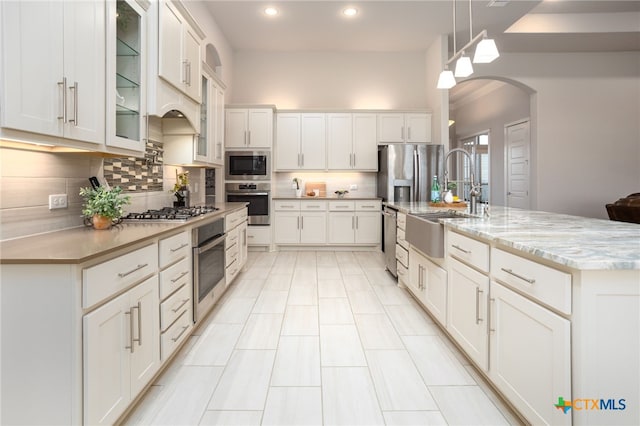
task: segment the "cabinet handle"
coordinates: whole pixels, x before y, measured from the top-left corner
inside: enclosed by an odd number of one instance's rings
[[[144,115],[145,119],[145,140],[144,138],[145,144],[149,141],[149,114],[146,114]]]
[[[298,153],[298,157],[297,162],[298,166],[301,166],[300,157],[300,153]]]
[[[172,283],[176,283],[178,281],[183,277],[189,274],[189,271],[184,271],[176,278],[171,280]]]
[[[352,216],[352,229],[355,229],[355,218],[356,217]]]
[[[177,342],[184,333],[189,327],[188,325],[183,327],[181,332],[174,338],[172,338],[172,340],[174,343]]]
[[[129,271],[122,273],[118,273],[118,277],[123,278],[135,272],[148,266],[148,263],[144,263],[146,264],[139,264],[133,269]]]
[[[302,153],[301,156],[301,166],[304,166],[304,153]]]
[[[341,205],[337,205],[339,206],[334,206],[335,208],[344,209],[348,209],[349,207],[350,206]]]
[[[189,299],[184,299],[180,305],[174,309],[172,309],[172,312],[177,313],[188,301],[189,303]]]
[[[356,165],[356,153],[353,153],[353,166],[355,169]]]
[[[78,83],[74,81],[74,85],[69,87],[69,91],[73,90],[74,96],[74,118],[67,121],[72,122],[73,122],[76,127],[78,126]]]
[[[404,129],[405,129],[403,125],[401,128],[401,139],[404,140]]]
[[[301,218],[301,229],[304,229],[304,216],[299,217]]]
[[[506,268],[501,268],[501,270],[515,277],[527,282],[531,284],[535,283],[535,279],[525,277],[519,274],[514,272],[510,269]]]
[[[248,138],[247,141],[248,139],[247,145],[249,145],[250,147],[251,143],[251,131],[249,131],[251,130],[247,131]]]
[[[494,309],[495,298],[489,298],[491,306],[490,311],[491,312],[490,319],[490,325],[489,330],[492,334],[493,333],[496,331],[495,329],[491,323],[495,317],[495,307]]]
[[[458,246],[459,245],[452,244],[452,247],[456,249],[461,251],[466,254],[470,254],[471,252],[471,251],[466,250]]]
[[[129,346],[125,346],[125,349],[129,349],[130,353],[134,353],[134,346],[133,341],[134,343],[133,334],[134,336],[133,317],[132,312],[133,308],[130,308],[129,311],[125,312],[125,315],[129,315],[129,329],[130,333],[129,340]]]
[[[187,84],[187,66],[188,60],[183,60],[183,69],[184,75],[182,81],[185,84]]]
[[[191,61],[189,60],[187,64],[188,68],[187,79],[188,77],[188,85],[191,86]]]
[[[411,127],[406,128],[408,129],[408,135],[407,139],[410,140],[411,140]]]
[[[300,216],[298,216],[297,219],[297,228],[299,231],[300,227]]]
[[[187,243],[183,243],[183,244],[176,248],[174,248],[170,249],[171,252],[175,252],[180,250],[185,247],[189,246],[189,244]]]
[[[67,123],[67,96],[66,92],[67,88],[66,89],[67,83],[67,78],[63,76],[63,81],[61,82],[57,82],[58,86],[62,86],[62,116],[58,116],[57,119],[62,119],[65,124]]]
[[[361,208],[370,208],[375,209],[376,206],[372,205],[361,205]]]
[[[355,216],[356,225],[356,229],[359,229],[359,217],[357,216]]]
[[[478,287],[476,287],[476,324],[480,324],[479,323],[484,320],[479,317],[480,314],[479,312],[480,308],[480,294],[484,292]]]
[[[137,314],[138,320],[138,325],[137,323],[138,333],[138,338],[136,339],[132,339],[132,342],[138,342],[139,347],[140,346],[142,345],[142,329],[141,325],[142,319],[141,306],[141,302],[139,301],[136,306],[135,306],[130,309],[137,309],[138,315]]]
[[[245,129],[244,134],[244,145],[247,145],[247,132]]]
[[[294,208],[294,206],[292,205],[282,205],[279,207],[284,208]]]

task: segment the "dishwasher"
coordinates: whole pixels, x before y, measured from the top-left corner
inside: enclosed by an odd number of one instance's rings
[[[397,231],[396,227],[397,223],[397,210],[394,209],[388,206],[384,206],[382,213],[384,221],[383,234],[383,248],[386,266],[386,268],[393,276],[397,278],[396,249],[396,241]]]

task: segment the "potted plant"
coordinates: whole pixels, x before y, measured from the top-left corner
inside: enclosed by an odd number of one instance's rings
[[[80,196],[84,197],[84,202],[82,212],[85,217],[85,224],[92,225],[94,229],[109,229],[112,225],[120,222],[124,213],[123,206],[130,203],[130,196],[126,195],[122,195],[122,188],[118,187],[110,189],[105,186],[100,186],[94,189],[86,187],[80,189]]]
[[[174,203],[174,207],[189,207],[189,203],[190,193],[188,186],[189,182],[189,172],[187,171],[180,173],[179,174],[176,169],[176,182],[173,188],[170,192],[173,192],[177,199]]]
[[[296,197],[301,197],[302,195],[302,191],[300,187],[301,179],[294,176],[293,181],[295,185],[295,189]]]

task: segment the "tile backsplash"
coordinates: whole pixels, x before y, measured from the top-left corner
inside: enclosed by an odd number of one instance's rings
[[[104,177],[111,186],[120,186],[127,192],[163,191],[163,170],[162,143],[153,140],[149,140],[146,145],[145,158],[108,158],[104,159]]]

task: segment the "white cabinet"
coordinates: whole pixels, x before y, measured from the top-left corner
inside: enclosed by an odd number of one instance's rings
[[[270,246],[272,242],[271,226],[247,226],[247,246]]]
[[[488,371],[488,345],[487,322],[487,306],[489,286],[489,277],[453,258],[447,258],[449,266],[449,299],[447,329],[451,335],[458,343],[472,360],[484,371]]]
[[[409,265],[409,288],[416,297],[426,308],[442,325],[446,325],[447,309],[447,292],[448,288],[446,271],[431,261],[419,251],[410,246],[408,263]],[[405,250],[400,245],[399,250]]]
[[[226,113],[226,122],[227,122],[225,143],[227,148],[236,148],[269,149],[272,147],[273,135],[273,110],[270,108],[227,108]]]
[[[194,147],[195,151],[193,159],[198,162],[203,163],[220,166],[224,164],[223,142],[224,126],[224,101],[225,91],[224,86],[212,77],[213,73],[208,71],[208,67],[204,66],[204,71],[201,77],[202,102],[200,106],[200,133]]]
[[[378,200],[336,201],[329,201],[329,236],[328,240],[329,244],[374,245],[380,244],[381,238],[381,202]]]
[[[317,201],[275,200],[274,224],[275,228],[274,235],[274,242],[277,244],[301,244],[318,245],[327,243],[327,208],[326,201]]]
[[[522,414],[533,424],[571,425],[573,409],[565,413],[551,404],[561,395],[567,401],[572,400],[571,375],[571,326],[570,321],[559,316],[492,280],[491,288],[490,363],[489,376],[495,385]]]
[[[104,2],[15,2],[1,3],[2,13],[2,105],[12,107],[2,108],[1,123],[2,127],[104,145],[105,137],[105,117],[106,23]],[[56,141],[64,146],[64,141]]]
[[[431,114],[425,113],[379,113],[377,117],[378,125],[378,144],[391,143],[427,143],[431,142]]]
[[[276,149],[276,170],[326,170],[325,113],[277,113]]]
[[[197,102],[201,102],[201,51],[200,47],[201,39],[174,4],[166,0],[162,0],[160,5],[159,22],[159,75],[175,87]]]
[[[225,271],[226,285],[229,286],[242,269],[247,260],[247,218],[248,210],[245,208],[229,214],[225,217],[225,231],[227,235],[225,241],[225,248],[226,252],[225,257]]]
[[[113,424],[126,408],[153,376],[159,367],[160,363],[159,351],[158,280],[157,276],[153,276],[120,296],[86,315],[83,320],[84,364],[84,424]]]
[[[146,36],[147,32],[146,23],[146,12],[137,2],[129,0],[107,1],[107,109],[106,124],[107,128],[106,145],[131,150],[141,153],[145,151],[146,117],[146,92],[147,88],[146,79],[147,74],[146,65]]]
[[[376,114],[331,113],[326,115],[327,125],[328,170],[354,170],[373,171],[377,170]]]

